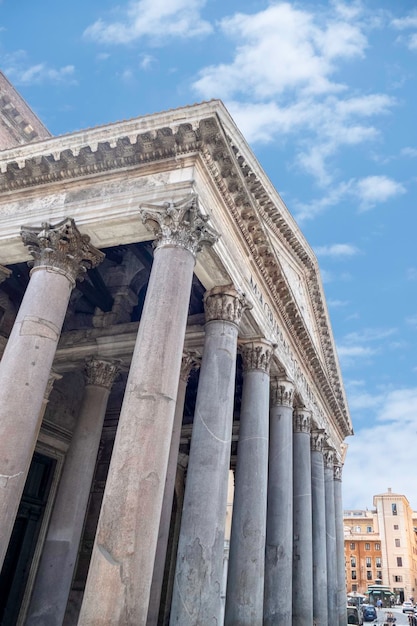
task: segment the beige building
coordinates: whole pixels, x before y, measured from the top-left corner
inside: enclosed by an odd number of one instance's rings
[[[344,511],[345,553],[347,591],[366,592],[369,585],[376,583],[389,587],[399,601],[417,596],[417,513],[413,512],[406,497],[395,493],[388,489],[386,493],[373,496],[373,510],[360,510]]]
[[[0,85],[0,401],[0,621],[1,625],[66,626],[241,624],[346,625],[341,484],[346,436],[353,434],[316,257],[222,103],[213,101],[53,138],[3,76]],[[229,525],[227,507],[230,469],[234,475],[233,516]]]

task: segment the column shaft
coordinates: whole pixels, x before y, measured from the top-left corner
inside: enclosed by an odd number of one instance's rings
[[[269,458],[265,570],[264,617],[264,626],[273,626],[277,624],[292,624],[292,577],[293,555],[293,394],[294,388],[290,381],[273,379],[272,384],[272,404],[270,412]]]
[[[147,619],[147,626],[156,626],[158,621],[162,587],[163,581],[170,527],[173,500],[177,470],[178,457],[184,408],[188,377],[191,367],[196,366],[197,362],[196,357],[189,354],[184,354],[182,361],[181,373],[179,381],[173,428],[168,463],[158,538],[152,581],[148,614]]]
[[[313,563],[313,617],[315,626],[327,626],[328,622],[327,611],[327,573],[326,550],[326,527],[325,504],[324,468],[323,451],[323,444],[324,436],[322,431],[312,431],[311,468],[312,494]]]
[[[26,622],[26,626],[61,626],[63,621],[79,547],[95,466],[110,388],[118,368],[111,363],[94,360],[87,365],[87,378],[82,405],[65,463],[42,554]]]
[[[172,431],[194,263],[194,257],[188,250],[177,247],[162,247],[156,249],[147,293],[129,374],[104,495],[79,623],[84,625],[105,626],[119,624],[141,626],[146,624],[150,591]]]
[[[233,415],[238,325],[240,318],[233,322],[227,319],[227,307],[236,308],[237,293],[226,292],[223,297],[221,291],[213,290],[212,299],[206,298],[206,321],[204,346],[195,411],[179,542],[170,622],[171,626],[203,626],[218,623],[221,610],[221,595],[225,522]],[[207,301],[217,309],[208,317]],[[222,316],[226,319],[215,319]]]
[[[269,344],[255,342],[245,345],[242,349],[244,372],[236,470],[226,598],[225,618],[224,622],[226,626],[262,626],[263,611],[265,546],[267,493],[268,464],[269,372],[271,349]]]
[[[0,569],[3,563],[41,424],[44,396],[70,295],[76,279],[81,277],[88,267],[97,265],[105,256],[89,244],[89,238],[80,234],[72,219],[66,219],[55,226],[45,223],[41,229],[32,227],[22,228],[22,237],[35,260],[28,285],[0,363]]]
[[[293,516],[294,543],[293,548],[293,624],[300,626],[311,626],[313,622],[313,590],[312,567],[312,516],[311,483],[310,429],[311,421],[309,412],[304,409],[296,409],[294,413],[293,470],[294,505]]]
[[[337,603],[337,566],[335,517],[334,483],[333,474],[333,450],[325,450],[325,493],[326,515],[326,544],[327,566],[327,575],[328,579],[327,592],[328,616],[329,624],[338,624]]]
[[[342,466],[338,464],[334,465],[334,487],[335,509],[336,552],[337,568],[337,602],[338,622],[335,622],[340,626],[345,626],[346,614],[346,590],[345,567],[344,544],[344,530],[343,513],[342,490],[342,479],[341,481]]]

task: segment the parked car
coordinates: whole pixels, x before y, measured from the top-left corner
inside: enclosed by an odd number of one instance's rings
[[[404,601],[402,605],[402,612],[405,613],[413,613],[414,615],[414,606],[412,602],[410,601]]]
[[[371,622],[377,619],[377,612],[375,607],[371,605],[370,605],[363,608],[363,618],[364,622]]]
[[[360,608],[351,606],[347,606],[347,625],[352,625],[350,624],[362,626],[363,622],[362,614],[362,610]]]

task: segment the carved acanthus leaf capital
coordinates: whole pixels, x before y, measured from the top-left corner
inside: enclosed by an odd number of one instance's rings
[[[323,452],[324,447],[326,440],[325,429],[312,429],[311,434],[311,450],[314,451]]]
[[[311,412],[303,407],[298,407],[294,410],[293,417],[293,429],[295,433],[303,433],[310,434],[311,430]]]
[[[187,383],[191,370],[199,368],[201,364],[201,356],[197,352],[187,351],[183,353],[181,365],[180,375],[180,379]]]
[[[96,266],[103,260],[105,255],[99,250],[90,244],[90,237],[80,233],[72,218],[66,218],[55,225],[48,223],[42,223],[41,227],[22,226],[21,235],[24,245],[28,246],[29,251],[35,260],[30,263],[34,268],[43,267],[50,267],[59,269],[73,282],[83,279],[88,269]]]
[[[13,272],[7,268],[1,265],[0,266],[0,284],[6,280],[11,274]]]
[[[294,384],[290,381],[286,379],[282,378],[275,378],[271,380],[271,402],[272,406],[278,405],[282,406],[291,407],[293,406],[294,394]]]
[[[85,363],[85,377],[86,385],[90,385],[102,387],[110,389],[114,381],[116,376],[120,370],[120,361],[112,360],[114,361],[108,361],[96,358],[92,358]]]
[[[342,472],[343,468],[342,464],[338,461],[337,460],[334,464],[333,468],[334,472],[334,480],[341,481],[342,481]]]
[[[335,455],[335,451],[333,447],[327,446],[325,446],[324,453],[323,452],[325,469],[329,469],[333,470],[334,464]]]
[[[250,307],[244,295],[236,290],[232,285],[215,287],[204,294],[204,302],[206,323],[212,321],[220,320],[233,323],[239,326],[244,311]]]
[[[192,194],[177,202],[165,202],[161,205],[146,204],[140,205],[140,212],[143,223],[154,235],[155,239],[154,244],[155,248],[164,247],[179,247],[189,250],[195,257],[204,245],[212,245],[218,240],[218,234],[212,227],[207,224],[209,217],[201,213],[198,204],[198,198],[196,194]]]
[[[240,350],[242,357],[244,371],[256,370],[260,370],[268,374],[269,374],[272,352],[272,344],[266,340],[260,339],[248,341],[240,343]]]

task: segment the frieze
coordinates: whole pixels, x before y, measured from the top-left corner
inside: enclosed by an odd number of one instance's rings
[[[272,406],[278,405],[281,406],[292,407],[294,399],[294,384],[290,381],[286,379],[276,377],[271,380],[271,402]]]
[[[215,321],[224,321],[232,323],[239,326],[243,313],[249,306],[244,295],[240,293],[231,285],[216,287],[205,293],[204,298],[204,303],[206,322]]]
[[[268,374],[269,373],[272,354],[272,345],[268,342],[264,340],[254,340],[240,344],[240,352],[242,356],[243,366],[244,371],[256,370],[260,370]]]
[[[153,232],[155,239],[154,244],[155,248],[175,246],[187,249],[195,256],[204,245],[212,245],[218,240],[218,235],[213,228],[207,224],[209,217],[201,213],[198,204],[198,198],[196,194],[192,194],[176,202],[166,202],[161,205],[145,204],[141,205],[140,212],[143,223]]]
[[[88,235],[82,235],[77,228],[73,219],[66,218],[57,224],[43,223],[40,228],[27,226],[21,227],[21,235],[23,242],[28,248],[34,259],[30,264],[35,269],[41,267],[51,267],[60,269],[73,282],[83,279],[88,269],[97,266],[104,258],[104,253],[92,246]]]

